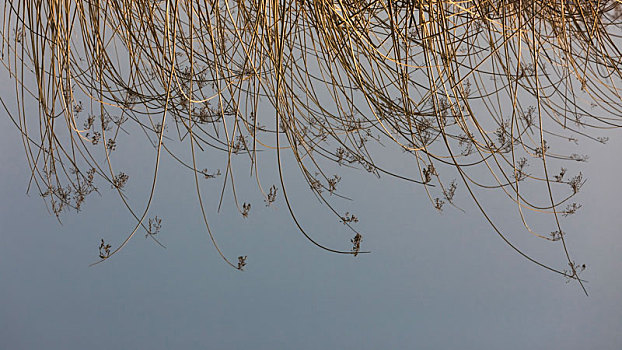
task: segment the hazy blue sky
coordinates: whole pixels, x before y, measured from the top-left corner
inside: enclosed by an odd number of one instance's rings
[[[91,197],[81,214],[64,214],[62,226],[49,214],[35,190],[26,196],[29,173],[17,131],[2,111],[0,121],[0,349],[371,349],[622,349],[622,228],[620,172],[621,133],[611,134],[613,141],[609,146],[590,145],[591,162],[583,169],[588,179],[581,198],[584,205],[579,215],[567,224],[570,249],[578,262],[589,264],[584,276],[590,296],[586,298],[578,286],[526,261],[499,240],[463,192],[457,200],[467,213],[449,209],[440,215],[424,199],[422,189],[385,178],[355,177],[350,187],[364,237],[364,247],[374,253],[355,258],[327,253],[311,245],[297,232],[280,197],[272,208],[265,208],[255,194],[252,215],[245,221],[232,211],[230,199],[221,215],[209,214],[214,231],[228,257],[248,255],[247,271],[240,273],[224,264],[210,243],[199,217],[190,174],[181,177],[167,170],[172,163],[166,159],[153,213],[164,218],[160,239],[169,247],[164,250],[140,234],[119,254],[99,266],[87,266],[96,260],[100,238],[117,245],[133,223],[113,192],[102,185],[102,197]],[[348,250],[351,233],[312,201],[300,201],[307,193],[292,179],[290,190],[306,228],[318,237]],[[515,212],[491,211],[512,230],[511,238],[536,257],[564,269],[560,246],[530,236],[516,223]],[[125,156],[120,162],[132,163],[138,151],[120,144]],[[140,177],[135,173],[127,186],[140,186]],[[152,158],[133,165],[149,168]],[[138,203],[144,193],[136,189]]]

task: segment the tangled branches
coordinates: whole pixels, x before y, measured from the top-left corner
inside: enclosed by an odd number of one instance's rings
[[[233,158],[245,154],[267,206],[282,196],[300,231],[313,243],[330,251],[358,255],[362,236],[352,226],[355,216],[335,208],[332,197],[341,178],[325,170],[332,165],[360,168],[375,175],[393,177],[421,185],[437,210],[453,204],[457,187],[462,185],[500,236],[527,259],[581,283],[574,268],[571,273],[546,266],[517,249],[495,225],[478,199],[482,190],[500,191],[513,201],[528,231],[548,240],[561,241],[569,264],[571,260],[563,235],[540,234],[528,227],[525,211],[548,213],[553,219],[554,232],[562,232],[559,216],[573,214],[581,205],[568,204],[584,182],[580,174],[571,177],[553,170],[553,162],[586,161],[586,155],[564,153],[559,141],[606,140],[593,135],[593,130],[619,128],[622,111],[619,89],[622,61],[618,48],[622,7],[618,1],[525,0],[445,1],[291,1],[95,0],[55,1],[6,0],[2,28],[2,62],[16,84],[17,109],[11,115],[22,134],[34,181],[57,215],[69,206],[79,209],[84,197],[96,190],[92,182],[95,175],[111,184],[138,222],[127,239],[108,255],[114,255],[144,225],[151,202],[151,195],[144,209],[137,212],[126,203],[123,190],[129,175],[114,171],[111,160],[117,146],[117,137],[131,124],[143,131],[157,153],[152,192],[156,184],[160,154],[169,153],[193,174],[207,229],[215,245],[207,220],[198,181],[222,175],[199,166],[202,150],[226,154],[223,176],[243,217],[249,215],[250,203],[238,204],[234,183]],[[315,241],[299,223],[284,186],[281,156],[286,153],[293,156],[312,191],[356,236],[353,250],[336,251]],[[276,154],[280,185],[264,190],[258,175],[262,150]],[[383,161],[388,150],[401,150],[418,170],[413,174],[399,174]],[[189,161],[176,154],[169,145],[177,141],[192,152]],[[528,197],[521,188],[545,184],[542,198]],[[24,110],[26,101],[38,102],[38,118]],[[94,153],[93,144],[102,148],[103,160]],[[244,266],[230,262],[216,246],[222,257],[235,269]]]

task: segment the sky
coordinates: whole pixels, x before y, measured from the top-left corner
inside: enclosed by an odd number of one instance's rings
[[[162,231],[158,234],[166,249],[138,234],[123,251],[101,264],[89,267],[96,261],[100,239],[118,245],[134,223],[113,192],[102,185],[102,196],[90,197],[81,213],[62,214],[62,225],[50,214],[36,191],[27,192],[29,173],[17,130],[2,111],[0,123],[0,349],[200,349],[369,349],[388,348],[446,349],[622,349],[622,249],[619,176],[622,133],[611,132],[609,145],[585,144],[591,158],[582,171],[588,180],[581,194],[583,207],[578,215],[567,222],[568,242],[573,256],[589,267],[582,275],[590,296],[585,296],[578,285],[524,260],[497,236],[464,193],[456,200],[466,213],[449,208],[440,214],[431,207],[421,188],[389,179],[353,174],[343,191],[353,196],[364,248],[372,252],[354,257],[328,253],[310,244],[297,230],[281,197],[268,209],[255,193],[253,210],[246,220],[236,213],[228,196],[222,213],[207,212],[214,233],[227,257],[249,256],[244,273],[225,265],[211,244],[200,217],[190,173],[180,177],[172,161],[164,157],[153,212],[163,218]],[[301,183],[292,176],[288,188],[302,223],[314,237],[347,250],[352,234],[314,200]],[[564,268],[560,246],[528,235],[516,220],[516,216],[493,198],[483,200],[519,247],[545,262]],[[118,144],[124,156],[118,158],[121,166],[152,169],[151,159],[139,158],[143,149],[130,141]],[[144,200],[149,182],[136,171],[128,184],[128,194],[138,205]],[[209,192],[208,201],[213,206],[220,192]],[[297,171],[290,166],[287,174]]]

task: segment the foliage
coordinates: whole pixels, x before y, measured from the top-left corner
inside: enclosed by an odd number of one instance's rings
[[[359,168],[376,176],[388,176],[423,186],[432,205],[440,211],[452,204],[458,187],[470,196],[497,233],[518,252],[531,261],[581,283],[567,248],[559,218],[574,213],[581,205],[570,203],[585,181],[582,176],[553,171],[553,163],[588,160],[586,155],[565,153],[560,141],[575,143],[584,138],[606,143],[605,137],[593,135],[594,131],[619,127],[622,110],[618,88],[622,58],[618,48],[622,8],[619,1],[520,0],[446,1],[394,1],[336,0],[332,1],[110,0],[46,1],[6,0],[2,28],[2,62],[15,84],[19,108],[10,115],[22,134],[34,182],[57,215],[71,206],[78,211],[85,197],[94,191],[93,176],[111,183],[138,223],[118,247],[99,256],[113,256],[142,227],[152,238],[161,221],[145,223],[153,196],[142,210],[131,209],[122,192],[130,176],[113,168],[112,159],[122,145],[116,141],[130,123],[142,130],[154,147],[156,159],[152,190],[156,187],[160,155],[167,152],[192,173],[205,219],[199,182],[222,175],[223,186],[232,190],[239,213],[247,218],[251,203],[239,204],[235,190],[233,157],[247,158],[267,206],[282,197],[299,230],[314,244],[333,252],[359,255],[362,235],[352,226],[359,218],[334,206],[341,177],[327,171],[332,165]],[[283,153],[291,153],[310,189],[354,234],[352,250],[335,250],[315,241],[298,220],[284,186]],[[544,239],[561,242],[571,270],[560,270],[542,264],[516,248],[497,227],[478,198],[486,190],[503,192],[516,205],[527,230]],[[257,170],[272,165],[260,163],[260,152],[273,151],[278,159],[279,183],[264,191]],[[524,211],[544,212],[552,216],[555,235],[534,233],[526,223]],[[383,162],[385,153],[400,149],[419,170],[416,174],[400,174]],[[200,167],[202,152],[225,152],[227,160],[222,172]],[[206,227],[219,253],[232,267],[243,269],[247,256],[240,256],[236,265],[221,252],[205,218]],[[523,187],[546,184],[541,198],[527,198]],[[191,151],[191,160],[185,160],[169,146],[177,142]],[[38,102],[38,116],[25,112],[26,101]],[[92,147],[101,147],[104,159],[98,159]]]

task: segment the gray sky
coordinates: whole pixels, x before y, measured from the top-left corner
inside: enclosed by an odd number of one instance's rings
[[[0,122],[0,301],[0,349],[102,349],[117,348],[182,349],[205,348],[242,349],[376,349],[380,348],[463,349],[622,349],[622,254],[619,172],[620,133],[608,135],[614,140],[607,146],[589,144],[591,160],[583,170],[588,180],[581,197],[583,207],[578,215],[566,223],[570,248],[577,261],[589,265],[584,276],[590,296],[585,298],[579,286],[526,261],[499,239],[463,192],[457,200],[466,213],[449,208],[440,215],[427,203],[421,188],[383,178],[353,176],[345,192],[357,200],[353,206],[361,220],[357,226],[364,234],[363,247],[373,252],[356,258],[327,253],[311,245],[296,229],[281,197],[272,208],[265,208],[255,194],[252,215],[245,220],[232,210],[230,198],[221,215],[208,214],[214,231],[228,258],[248,255],[247,271],[240,273],[224,264],[211,244],[199,217],[191,175],[172,172],[170,159],[165,158],[153,212],[164,219],[160,238],[169,248],[162,249],[140,234],[119,254],[99,266],[87,266],[96,260],[101,237],[115,245],[127,234],[133,222],[111,190],[101,184],[103,197],[91,197],[81,214],[66,213],[60,226],[35,191],[26,196],[29,173],[17,131],[3,112]],[[298,180],[291,179],[289,190],[305,227],[318,239],[348,250],[351,233],[313,200]],[[564,269],[560,246],[528,235],[517,222],[515,211],[491,210],[517,244],[535,257]],[[119,163],[149,168],[151,160],[137,161],[133,156],[142,150],[126,147]],[[128,190],[137,203],[144,199],[144,184],[135,173]],[[486,203],[495,208],[503,208],[492,199]]]

